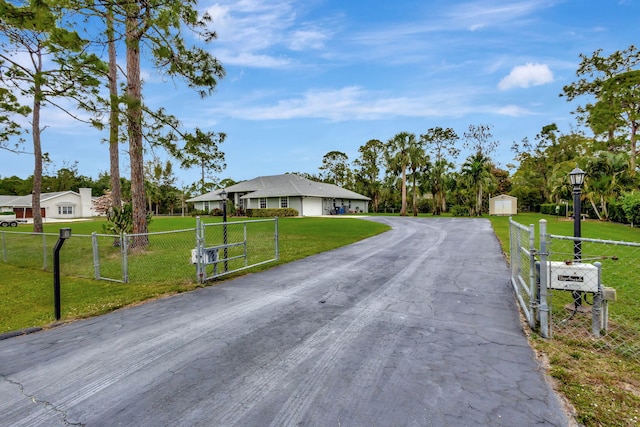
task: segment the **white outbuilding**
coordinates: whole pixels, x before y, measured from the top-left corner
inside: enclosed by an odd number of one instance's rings
[[[508,216],[517,214],[517,199],[518,198],[504,194],[489,199],[489,215],[503,215]]]

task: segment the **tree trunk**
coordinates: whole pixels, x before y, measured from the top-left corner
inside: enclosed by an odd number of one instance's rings
[[[589,195],[588,199],[595,213],[599,220],[602,220],[602,217],[599,210],[596,205],[592,197],[590,196]],[[574,217],[575,215],[575,207],[574,209]]]
[[[407,212],[407,198],[406,177],[406,167],[403,167],[402,174],[401,195],[401,205],[400,216],[406,216]]]
[[[40,77],[34,78],[34,97],[32,117],[32,131],[34,154],[34,169],[32,195],[33,232],[38,233],[43,233],[43,223],[40,203],[42,187],[42,158],[41,135],[39,123],[40,123],[41,99],[42,94],[41,88]],[[41,68],[41,59],[39,56],[38,72],[35,74],[38,75]]]
[[[414,170],[412,182],[413,184],[412,199],[413,215],[414,217],[418,216],[417,198],[416,189],[416,183],[415,172]]]
[[[630,157],[630,171],[632,176],[635,176],[636,172],[636,155],[637,157],[636,145],[637,125],[634,120],[632,123],[630,141],[631,154]]]
[[[142,120],[140,64],[140,48],[139,37],[137,33],[137,20],[140,10],[138,3],[134,2],[130,4],[126,20],[126,37],[127,89],[127,114],[129,137],[129,149],[131,173],[132,221],[132,229],[134,234],[147,233],[147,218],[145,206],[144,173],[143,138],[141,126]],[[142,247],[148,244],[148,236],[137,236],[131,244],[136,247]]]
[[[120,180],[119,161],[119,123],[120,125],[117,79],[117,60],[114,33],[113,5],[109,3],[107,13],[107,26],[108,48],[109,62],[108,83],[110,95],[110,124],[109,143],[111,200],[112,206],[120,208],[122,204],[121,184]]]

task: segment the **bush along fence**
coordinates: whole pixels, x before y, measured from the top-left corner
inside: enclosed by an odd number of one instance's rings
[[[195,228],[142,234],[126,234],[118,235],[93,233],[89,235],[73,234],[66,242],[60,256],[61,272],[70,276],[127,283],[162,283],[192,281],[202,282],[279,259],[277,218],[259,220],[207,223],[197,218]],[[0,231],[0,242],[3,262],[23,267],[53,271],[53,249],[59,235],[55,233],[43,233]]]
[[[537,247],[534,225],[525,226],[510,219],[510,245],[511,281],[519,303],[530,327],[545,338],[561,339],[615,355],[640,361],[640,287],[637,282],[640,275],[640,243],[612,241],[547,234],[546,220],[540,220]]]

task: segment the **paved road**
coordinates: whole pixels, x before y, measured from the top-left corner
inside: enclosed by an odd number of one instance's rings
[[[491,426],[568,425],[568,421],[557,398],[543,378],[521,328],[515,302],[508,281],[508,268],[487,220],[377,218],[393,226],[393,230],[360,243],[218,285],[38,333],[0,341],[0,426],[56,426],[61,425],[117,426]]]

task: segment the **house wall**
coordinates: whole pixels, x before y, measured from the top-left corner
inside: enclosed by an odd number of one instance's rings
[[[45,211],[46,218],[62,219],[89,218],[97,215],[93,206],[90,188],[80,188],[78,193],[71,192],[48,200],[41,201],[41,206]]]
[[[80,218],[83,216],[81,199],[76,193],[70,193],[48,200],[42,201],[41,205],[45,210],[45,214],[47,218],[62,219],[67,219]]]
[[[335,206],[345,206],[345,213],[353,212],[368,213],[368,201],[364,200],[332,199],[326,199],[307,196],[303,197],[297,196],[290,196],[288,199],[288,207],[297,210],[301,216],[312,216],[329,215],[331,209],[335,209]],[[244,206],[248,209],[260,209],[260,198],[243,199]],[[280,197],[271,197],[266,200],[267,204],[266,208],[275,209],[280,208]],[[199,210],[204,210],[205,202],[194,202],[194,209]],[[218,206],[218,202],[210,201],[208,208],[213,209]],[[240,206],[240,201],[238,198],[236,206]]]
[[[294,209],[298,211],[299,215],[303,215],[303,209],[304,211],[303,203],[303,199],[300,197],[289,197],[288,199],[289,203],[289,207]]]

